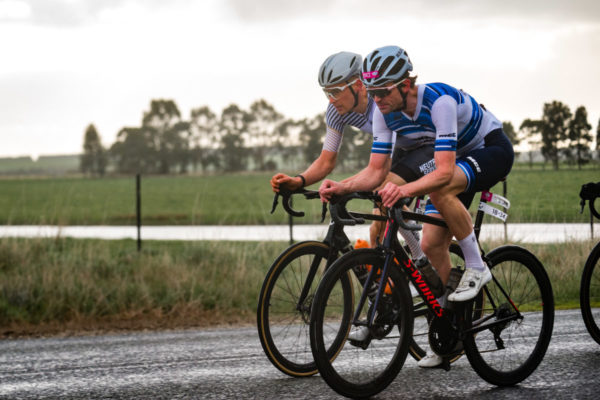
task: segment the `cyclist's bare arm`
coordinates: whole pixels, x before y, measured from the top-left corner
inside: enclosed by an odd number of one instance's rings
[[[364,191],[371,191],[384,181],[391,167],[391,159],[388,154],[384,154],[372,153],[368,166],[357,174],[342,181],[338,182],[327,179],[323,181],[319,190],[322,201],[328,201],[334,195],[342,195],[353,192]]]
[[[369,235],[370,243],[369,241],[371,247],[376,247],[378,243],[378,239],[381,240],[383,239],[385,228],[386,225],[384,221],[373,221],[370,228]],[[403,178],[393,172],[390,171],[386,177],[384,182],[376,188],[377,191],[381,190],[389,181],[399,186],[403,185],[407,183]],[[378,215],[382,215],[380,209],[377,207],[373,209],[373,214]]]
[[[332,172],[336,164],[337,157],[337,153],[327,150],[323,150],[318,158],[303,172],[301,174],[304,178],[306,182],[304,186],[308,186],[323,179]],[[283,185],[290,190],[295,190],[301,188],[303,184],[301,177],[291,177],[282,173],[278,173],[271,178],[271,186],[275,192],[279,191],[279,187]]]

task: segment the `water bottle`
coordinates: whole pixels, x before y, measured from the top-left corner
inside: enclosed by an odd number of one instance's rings
[[[427,283],[432,292],[436,298],[441,297],[444,293],[444,286],[437,272],[426,257],[422,257],[415,262],[417,268]]]

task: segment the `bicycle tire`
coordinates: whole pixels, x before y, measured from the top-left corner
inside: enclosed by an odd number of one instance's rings
[[[547,350],[552,335],[554,316],[554,303],[551,283],[542,264],[534,255],[524,248],[516,246],[502,246],[487,254],[494,279],[487,284],[482,291],[485,299],[482,320],[472,321],[473,312],[468,310],[466,316],[467,326],[485,326],[496,323],[493,327],[474,334],[468,334],[464,341],[465,352],[473,368],[479,376],[488,382],[500,386],[512,386],[526,379],[540,364]],[[496,319],[517,315],[511,303],[519,309],[522,319],[498,324]],[[498,284],[510,295],[510,299],[506,298],[499,289]],[[492,330],[496,330],[496,337]]]
[[[414,312],[413,337],[409,346],[409,354],[417,361],[421,360],[426,354],[426,348],[429,347],[428,341],[429,327],[429,323],[431,319],[431,314],[426,305],[420,297],[415,297],[414,300],[415,307]],[[457,242],[453,241],[450,245],[449,250],[451,254],[451,265],[454,267],[460,264],[461,262],[464,267],[464,262],[462,250]],[[459,359],[462,355],[462,353],[448,360],[452,363]]]
[[[599,325],[600,319],[600,241],[591,251],[586,261],[582,275],[580,289],[580,307],[583,320],[588,331],[592,338],[600,345],[600,329]]]
[[[379,303],[375,320],[376,324],[371,332],[374,337],[367,342],[364,348],[347,340],[334,359],[325,351],[329,347],[326,323],[335,323],[348,308],[354,313],[354,305],[358,303],[363,290],[362,286],[353,274],[353,302],[340,304],[337,298],[341,279],[350,272],[369,264],[376,270],[381,270],[384,262],[383,252],[373,249],[360,249],[349,252],[338,259],[325,274],[316,292],[311,313],[310,335],[312,352],[320,373],[329,386],[341,395],[354,398],[363,398],[372,396],[384,390],[395,378],[405,362],[412,333],[413,313],[412,301],[405,275],[397,268],[390,268],[390,293],[384,295]],[[341,321],[339,331],[349,331],[352,324],[353,317],[349,322]],[[365,318],[365,314],[373,305],[366,301],[361,313],[361,319]],[[392,332],[397,329],[397,335]],[[340,312],[339,307],[344,307]]]
[[[293,245],[286,249],[274,262],[267,273],[260,292],[257,310],[257,325],[260,342],[267,357],[275,367],[285,374],[295,377],[306,377],[316,374],[318,370],[311,354],[309,340],[309,316],[312,300],[321,276],[324,272],[330,250],[329,245],[316,241],[305,241]],[[304,305],[296,306],[310,267],[315,259],[318,264],[318,271],[310,285],[310,289]],[[340,333],[336,346],[342,345],[347,333]],[[350,284],[347,278],[348,289]]]

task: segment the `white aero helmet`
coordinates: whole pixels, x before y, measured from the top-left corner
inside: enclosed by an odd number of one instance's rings
[[[350,52],[340,52],[330,56],[324,61],[319,70],[318,80],[321,87],[323,87],[346,82],[350,77],[360,75],[360,69],[362,61],[362,57],[358,54]]]
[[[413,67],[406,51],[397,46],[386,46],[377,49],[367,55],[363,63],[361,78],[366,88],[380,86],[389,81],[398,81],[408,77],[409,73]]]

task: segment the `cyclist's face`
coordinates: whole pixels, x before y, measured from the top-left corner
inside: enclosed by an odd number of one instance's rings
[[[342,115],[352,111],[355,102],[354,97],[352,90],[357,94],[360,88],[356,87],[360,84],[360,80],[356,80],[353,85],[345,87],[343,90],[336,92],[335,98],[328,96],[329,102],[335,107],[337,112]],[[345,86],[339,84],[337,85],[332,85],[325,88],[325,90],[336,87]],[[351,91],[350,86],[352,89]]]
[[[383,114],[387,114],[393,111],[401,109],[403,106],[403,99],[400,90],[405,90],[404,88],[405,82],[397,87],[394,87],[390,90],[389,90],[387,95],[383,97],[380,97],[376,95],[372,95],[373,98],[379,109]],[[382,87],[389,87],[394,83],[390,82]]]

